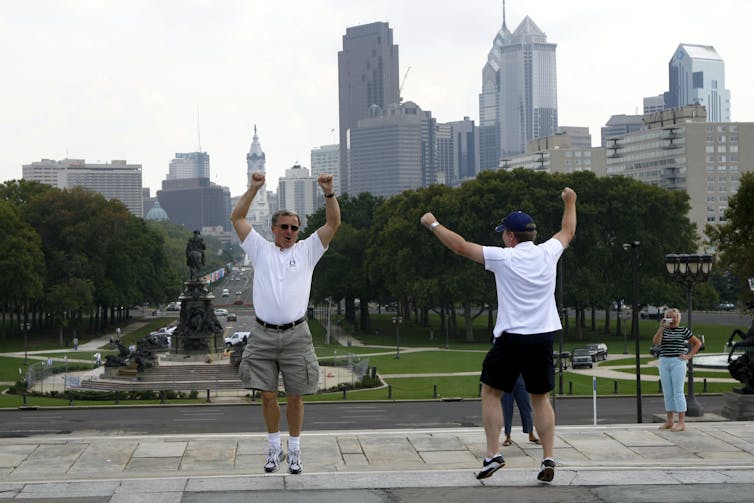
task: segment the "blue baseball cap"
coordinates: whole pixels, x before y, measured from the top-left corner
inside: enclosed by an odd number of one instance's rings
[[[519,232],[536,231],[536,224],[531,216],[521,211],[516,211],[509,214],[501,220],[501,223],[495,228],[495,232],[499,233],[507,230],[513,232]]]

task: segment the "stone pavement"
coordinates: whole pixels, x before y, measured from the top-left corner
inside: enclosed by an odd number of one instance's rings
[[[485,447],[481,428],[307,432],[302,436],[303,475],[288,475],[284,467],[276,474],[263,474],[267,436],[258,433],[152,436],[39,436],[1,439],[0,446],[0,499],[53,502],[75,501],[120,503],[131,502],[267,501],[388,502],[511,501],[649,502],[749,500],[754,489],[754,422],[693,422],[682,432],[659,431],[656,424],[585,426],[558,426],[555,447],[558,468],[554,482],[548,486],[535,481],[542,448],[529,442],[523,433],[514,432],[514,445],[500,448],[508,465],[483,482],[475,479]]]

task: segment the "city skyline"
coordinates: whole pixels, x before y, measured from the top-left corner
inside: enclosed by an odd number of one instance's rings
[[[239,195],[246,185],[246,157],[256,123],[267,159],[268,190],[277,190],[277,180],[296,163],[309,167],[310,149],[338,142],[338,55],[346,28],[373,22],[388,22],[400,51],[400,78],[411,67],[401,94],[443,122],[458,121],[467,115],[477,123],[482,71],[493,39],[502,24],[502,1],[480,0],[468,3],[384,0],[368,3],[331,0],[296,2],[290,0],[209,2],[205,0],[129,1],[7,1],[0,20],[0,48],[6,69],[1,102],[6,117],[0,126],[0,181],[22,178],[22,166],[43,159],[85,159],[89,164],[120,159],[142,166],[143,183],[155,195],[176,152],[205,151],[211,158],[211,180]],[[613,114],[641,113],[643,98],[668,91],[668,64],[679,44],[711,45],[725,62],[726,87],[731,93],[731,121],[754,122],[754,94],[747,88],[752,76],[744,34],[752,7],[743,1],[723,0],[713,5],[699,1],[609,3],[583,0],[574,2],[507,0],[506,25],[515,27],[528,15],[557,47],[559,126],[588,126],[595,146],[599,143],[599,130]]]

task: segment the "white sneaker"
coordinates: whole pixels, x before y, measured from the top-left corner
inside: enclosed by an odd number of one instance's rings
[[[288,454],[289,466],[288,470],[290,474],[299,474],[302,472],[303,466],[301,459],[300,450],[289,450]]]
[[[265,472],[269,473],[274,472],[278,470],[280,465],[285,459],[285,454],[282,448],[277,448],[270,447],[268,453],[268,457],[264,467]]]

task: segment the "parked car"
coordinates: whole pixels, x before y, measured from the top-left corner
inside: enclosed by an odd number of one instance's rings
[[[657,306],[653,305],[645,305],[640,311],[640,319],[659,319],[663,317],[664,313],[668,308],[668,305],[661,305]]]
[[[214,311],[215,316],[226,316],[229,314],[228,313],[227,309],[221,308],[216,308]]]
[[[169,303],[165,309],[167,311],[180,311],[181,307],[181,303],[182,302],[178,301],[177,302],[173,302]]]
[[[234,332],[231,336],[224,339],[224,343],[226,347],[230,347],[240,343],[246,344],[249,336],[251,332]]]
[[[603,343],[596,343],[592,344],[587,344],[586,347],[590,352],[593,362],[604,360],[606,360],[608,352],[607,345]]]
[[[591,354],[589,350],[585,348],[578,348],[574,349],[571,358],[571,367],[575,369],[577,368],[584,367],[593,368],[593,362]]]
[[[731,311],[735,310],[735,304],[728,302],[722,302],[724,303],[720,303],[717,307],[718,310]]]
[[[234,313],[228,313],[226,317],[226,320],[229,321],[237,321],[237,315]]]

